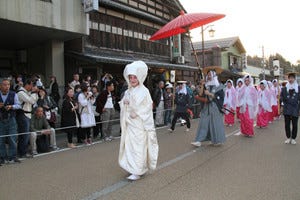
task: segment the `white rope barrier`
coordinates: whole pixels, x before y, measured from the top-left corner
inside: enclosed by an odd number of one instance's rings
[[[32,132],[27,132],[14,134],[6,135],[0,135],[0,138],[7,137],[23,135],[28,135],[32,133],[37,133],[37,135],[41,135],[43,134],[39,133],[41,131],[30,131]],[[75,125],[76,126],[69,126],[65,127],[53,128],[55,131],[55,132],[57,131],[69,129],[74,128],[80,128]],[[120,118],[116,118],[118,119],[109,120],[98,122],[97,121],[96,125],[105,123],[110,122],[120,121]],[[173,111],[176,109],[164,109],[162,110],[157,112],[160,112],[164,112],[169,110]],[[193,104],[192,107],[200,106],[202,104]],[[164,127],[158,127],[155,129],[160,129]],[[152,112],[154,113],[152,114],[158,113],[156,112]]]

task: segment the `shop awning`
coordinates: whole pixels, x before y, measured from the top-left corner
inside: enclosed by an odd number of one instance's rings
[[[181,65],[158,61],[154,61],[136,58],[124,57],[108,56],[96,55],[87,53],[69,52],[65,52],[65,55],[68,56],[72,57],[76,59],[83,60],[88,62],[97,63],[103,63],[118,64],[125,65],[130,63],[136,60],[143,60],[149,67],[153,67],[169,69],[169,70],[174,69],[182,70],[199,71],[198,67],[186,65]]]

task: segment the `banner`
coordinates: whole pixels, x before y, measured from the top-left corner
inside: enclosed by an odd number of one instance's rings
[[[173,44],[172,48],[173,58],[181,56],[181,34],[179,34],[174,36],[173,37]]]
[[[170,73],[170,81],[171,83],[175,83],[175,73],[176,71],[175,70],[171,70]]]

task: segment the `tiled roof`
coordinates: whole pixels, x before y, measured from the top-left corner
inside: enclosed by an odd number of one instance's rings
[[[120,64],[126,65],[136,60],[143,60],[148,66],[157,67],[163,67],[169,69],[175,69],[190,70],[195,71],[199,70],[197,67],[188,65],[175,64],[168,62],[160,61],[153,59],[151,60],[143,58],[139,58],[126,55],[120,55],[116,56],[100,54],[86,53],[81,53],[70,51],[66,52],[65,51],[65,55],[76,58],[76,59],[85,60],[91,62],[107,63]]]

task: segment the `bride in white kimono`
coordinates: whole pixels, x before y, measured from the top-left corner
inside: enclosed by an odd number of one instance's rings
[[[153,170],[156,168],[158,155],[158,145],[154,123],[152,108],[152,99],[148,89],[143,84],[144,80],[146,79],[148,68],[146,64],[142,61],[136,61],[127,65],[124,70],[123,75],[128,84],[128,90],[126,90],[124,96],[120,102],[119,102],[121,110],[120,117],[121,129],[122,131],[121,136],[119,156],[119,165],[125,170],[131,174],[127,179],[132,180],[137,180],[149,170]]]

